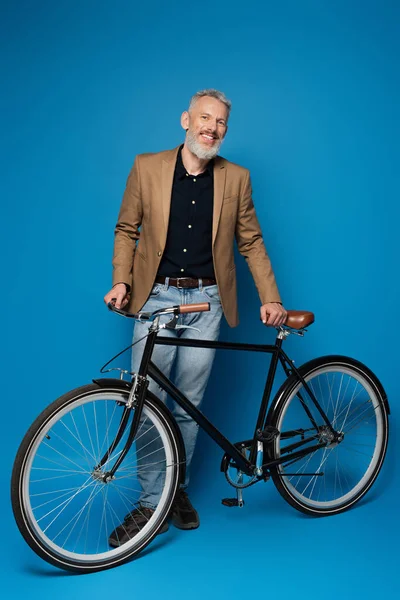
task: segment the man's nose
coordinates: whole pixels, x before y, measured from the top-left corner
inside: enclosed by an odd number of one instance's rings
[[[217,124],[216,122],[214,123],[209,123],[208,126],[208,130],[206,130],[210,133],[216,133],[217,129]]]

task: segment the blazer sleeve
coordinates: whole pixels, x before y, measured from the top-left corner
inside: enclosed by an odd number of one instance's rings
[[[132,285],[132,275],[134,256],[137,242],[140,235],[139,228],[142,222],[143,210],[142,204],[140,174],[139,167],[139,156],[137,156],[128,177],[115,230],[114,248],[113,259],[112,258],[113,272],[112,281],[113,285],[120,282],[125,283],[130,286]]]
[[[257,288],[261,303],[264,304],[271,302],[281,302],[279,293],[270,261],[264,244],[260,227],[256,214],[252,198],[252,192],[249,172],[247,171],[240,199],[235,234],[239,252],[243,255],[246,260]]]

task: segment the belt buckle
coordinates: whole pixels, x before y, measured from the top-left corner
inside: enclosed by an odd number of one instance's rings
[[[176,287],[179,289],[184,289],[184,287],[179,285],[179,280],[183,279],[187,279],[183,277],[181,278],[178,277],[176,280]]]

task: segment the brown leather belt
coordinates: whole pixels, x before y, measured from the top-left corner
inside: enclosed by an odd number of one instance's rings
[[[169,278],[169,286],[180,288],[195,288],[199,287],[200,279],[185,277],[180,278]],[[216,280],[211,278],[202,278],[201,281],[203,286],[208,286],[216,284]],[[155,283],[160,283],[165,284],[167,277],[156,276]]]

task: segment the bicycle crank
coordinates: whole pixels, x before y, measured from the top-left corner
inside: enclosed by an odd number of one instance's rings
[[[225,454],[221,462],[221,471],[224,472],[226,479],[230,485],[236,489],[236,498],[226,498],[222,499],[222,505],[230,507],[236,506],[243,507],[244,505],[243,494],[242,490],[254,484],[261,479],[267,479],[269,478],[262,475],[262,451],[261,449],[261,455],[257,463],[257,467],[253,475],[248,475],[243,473],[228,454]],[[250,454],[250,450],[253,442],[253,440],[248,440],[241,442],[237,442],[235,445],[241,452],[247,459]],[[262,443],[258,442],[258,445],[262,447]]]
[[[244,505],[244,504],[242,488],[238,487],[236,487],[236,491],[237,497],[235,498],[226,498],[222,500],[222,504],[226,506],[232,507],[233,506],[239,506],[241,509]],[[243,477],[244,474],[240,471],[238,471],[238,483],[242,483]]]

